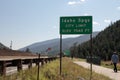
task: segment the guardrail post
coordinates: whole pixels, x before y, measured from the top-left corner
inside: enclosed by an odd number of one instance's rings
[[[0,75],[6,75],[6,61],[0,61]]]
[[[34,61],[37,67],[38,64],[38,59],[34,59],[33,61]]]
[[[29,61],[28,68],[30,69],[32,66],[32,62],[33,62],[31,58]]]
[[[42,58],[41,63],[41,65],[44,65],[44,60]]]
[[[23,60],[19,59],[17,61],[17,69],[18,71],[22,70],[22,61]]]
[[[40,53],[38,56],[38,69],[37,80],[39,80],[39,75],[40,71],[39,73],[40,66],[39,64],[40,62]]]
[[[23,65],[24,64],[28,64],[28,68],[30,69],[32,67],[33,59],[26,59],[22,61],[24,61]]]
[[[48,58],[49,64],[50,62],[50,58]]]
[[[47,64],[48,59],[45,59],[45,63]]]

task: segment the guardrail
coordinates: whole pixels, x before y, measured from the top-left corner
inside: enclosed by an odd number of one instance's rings
[[[28,68],[31,68],[33,63],[36,63],[34,64],[39,65],[40,62],[42,66],[43,65],[45,64],[43,63],[47,63],[56,59],[58,57],[51,57],[39,58],[35,57],[37,58],[31,58],[33,57],[29,58],[24,58],[12,59],[8,59],[0,60],[0,75],[3,75],[1,76],[6,75],[6,67],[15,66],[17,67],[17,71],[19,71],[23,69],[22,65],[24,64],[28,64]]]

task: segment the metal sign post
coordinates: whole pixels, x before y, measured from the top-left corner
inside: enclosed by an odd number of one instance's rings
[[[92,53],[92,34],[90,34],[90,48],[91,46],[90,53],[90,80],[92,80],[92,63],[93,61],[92,56],[93,58]]]
[[[62,35],[60,35],[60,76],[62,72]]]
[[[92,60],[92,16],[70,16],[66,17],[60,17],[60,74],[61,76],[62,66],[62,35],[65,34],[91,34],[91,54],[90,52],[91,56],[91,62]],[[91,77],[89,78],[92,78],[92,62],[91,65]]]

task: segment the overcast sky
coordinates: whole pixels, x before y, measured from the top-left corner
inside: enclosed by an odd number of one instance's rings
[[[93,16],[93,31],[100,31],[105,29],[110,23],[120,19],[120,0],[0,0],[0,42],[9,47],[10,45],[11,39],[13,42],[13,49],[18,49],[24,47],[33,43],[47,40],[57,38],[59,38],[59,22],[60,16],[84,16],[89,15]],[[68,35],[66,36],[62,36],[65,37],[73,37],[77,35]]]

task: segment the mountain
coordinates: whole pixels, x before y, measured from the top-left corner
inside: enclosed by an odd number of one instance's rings
[[[36,52],[41,53],[45,53],[47,51],[50,53],[54,54],[55,52],[55,54],[58,53],[59,53],[60,47],[60,40],[58,37],[57,39],[53,39],[41,42],[38,42],[30,45],[20,49],[18,50],[22,51],[26,51],[26,50],[28,47],[30,51],[34,53],[38,53]],[[77,42],[77,44],[80,44],[90,39],[90,36],[88,35],[83,35],[78,37],[72,38],[68,38],[62,39],[62,45],[63,43],[62,48],[63,51],[69,49],[73,44]],[[94,32],[93,34],[93,38],[94,37],[100,32]],[[50,48],[49,52],[47,49],[49,49]]]
[[[36,56],[36,54],[31,53],[27,52],[23,52],[14,50],[6,49],[0,49],[0,56]]]
[[[115,51],[120,55],[120,20],[119,20],[115,22],[110,24],[107,28],[102,31],[95,37],[94,37],[92,42],[93,42],[92,46],[93,44],[92,54],[96,56],[98,56],[102,59],[106,60],[110,60],[111,58],[112,53]],[[80,57],[84,57],[84,58],[89,55],[89,51],[91,50],[89,43],[89,42],[90,41],[86,42],[82,44],[81,43],[78,47],[78,51],[77,55]]]

